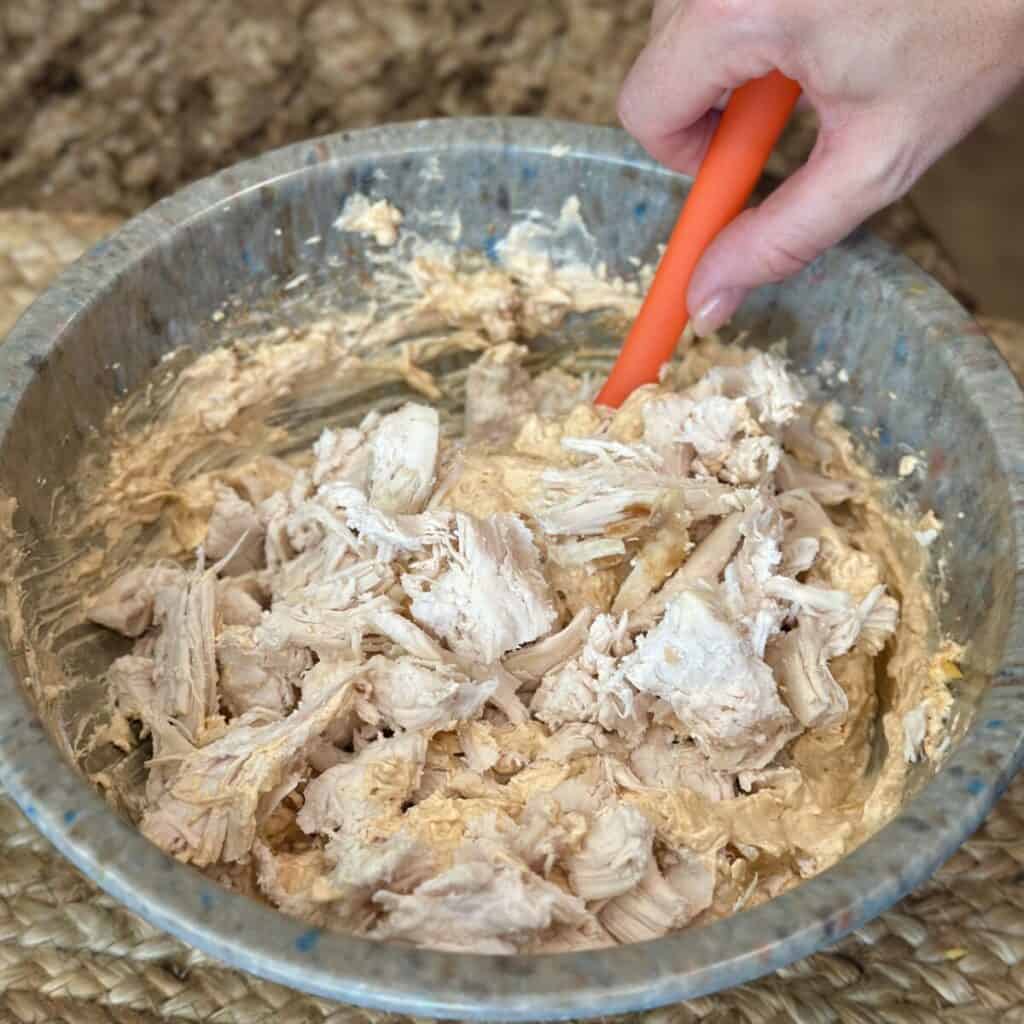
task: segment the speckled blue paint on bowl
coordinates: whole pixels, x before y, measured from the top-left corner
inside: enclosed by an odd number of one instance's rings
[[[934,871],[979,824],[1020,763],[1024,730],[1024,625],[1021,618],[1021,539],[1024,520],[1024,405],[1014,380],[988,341],[949,295],[904,258],[862,234],[824,256],[794,281],[753,295],[738,319],[767,338],[787,335],[796,364],[808,367],[827,359],[848,372],[824,390],[848,406],[850,426],[871,446],[883,471],[893,472],[906,448],[928,452],[927,470],[911,479],[910,488],[952,525],[943,544],[952,589],[943,624],[972,643],[958,700],[966,726],[942,772],[922,785],[890,825],[836,867],[767,905],[710,926],[634,946],[570,955],[501,958],[421,951],[317,931],[210,883],[164,855],[121,820],[62,757],[39,720],[7,653],[0,650],[0,781],[44,832],[83,872],[141,916],[233,966],[324,996],[399,1012],[466,1019],[534,1020],[594,1016],[652,1007],[742,982],[806,955],[877,915]],[[420,212],[441,206],[461,210],[464,246],[484,250],[518,208],[535,207],[552,216],[574,192],[612,272],[630,274],[632,258],[651,259],[673,223],[687,182],[653,165],[623,134],[609,129],[515,119],[428,122],[343,134],[289,147],[200,182],[137,217],[71,268],[25,314],[0,350],[0,492],[15,494],[30,525],[45,524],[51,492],[114,401],[138,385],[169,350],[196,340],[223,299],[266,281],[273,287],[325,262],[343,269],[359,263],[359,251],[330,227],[347,195],[360,188],[395,200],[419,230],[430,231]],[[440,176],[422,174],[430,157],[437,158]]]

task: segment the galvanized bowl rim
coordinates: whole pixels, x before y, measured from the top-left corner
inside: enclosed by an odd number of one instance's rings
[[[876,916],[929,876],[978,827],[1024,758],[1024,691],[1021,686],[1024,619],[1017,596],[1002,661],[968,734],[938,774],[881,832],[829,871],[759,908],[695,930],[628,947],[541,957],[499,957],[426,951],[318,931],[208,882],[198,872],[167,857],[116,816],[89,784],[62,759],[21,690],[6,652],[0,649],[0,782],[29,818],[84,874],[139,916],[225,963],[310,993],[387,1011],[464,1019],[536,1020],[596,1016],[651,1008],[744,982],[813,952]],[[331,135],[282,148],[199,181],[148,209],[77,261],[25,312],[0,350],[0,444],[11,424],[15,408],[41,362],[59,343],[79,312],[115,284],[121,271],[195,217],[267,182],[303,172],[310,164],[359,161],[375,155],[424,154],[455,148],[545,152],[558,143],[587,158],[664,172],[617,129],[524,118],[481,118],[421,121]],[[994,438],[1009,482],[1015,548],[1014,591],[1019,595],[1023,576],[1018,561],[1024,535],[1024,406],[1016,382],[992,346],[954,299],[909,260],[862,232],[843,244],[851,266],[867,259],[887,278],[915,286],[901,292],[906,304],[920,303],[922,323],[941,318],[945,343],[952,345],[987,396],[984,424]]]

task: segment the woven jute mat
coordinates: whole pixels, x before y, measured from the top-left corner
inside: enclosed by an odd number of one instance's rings
[[[979,831],[935,877],[892,910],[836,946],[755,983],[631,1019],[678,1024],[779,1024],[783,1021],[905,1024],[933,1022],[1024,1024],[1024,779],[1021,775]],[[7,798],[0,794],[0,1023],[139,1024],[188,1020],[224,1024],[308,1024],[398,1020],[390,1017],[306,996],[228,968],[188,948],[130,914],[86,880],[47,844]],[[107,217],[0,210],[0,339],[30,300],[67,262],[117,224]],[[907,212],[896,209],[878,226],[956,289],[949,264],[921,234],[909,230]],[[1018,374],[1024,371],[1024,325],[982,320]]]

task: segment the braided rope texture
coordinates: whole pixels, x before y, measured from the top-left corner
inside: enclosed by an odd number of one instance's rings
[[[887,913],[832,948],[749,985],[628,1019],[645,1024],[834,1024],[988,1024],[1024,1024],[1024,775],[1018,778],[979,831],[934,878]],[[86,880],[39,835],[8,798],[0,795],[0,1024],[156,1024],[166,1022],[208,1022],[214,1024],[389,1024],[399,1018],[310,997],[222,966],[133,916]],[[31,299],[68,262],[117,224],[110,217],[0,210],[0,338]],[[1024,371],[1024,324],[982,320],[1015,371]],[[890,232],[926,251],[924,232],[908,232],[904,212],[895,212],[902,220]]]

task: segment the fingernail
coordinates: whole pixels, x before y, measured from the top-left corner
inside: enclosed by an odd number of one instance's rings
[[[691,316],[691,323],[695,334],[699,337],[703,338],[717,331],[728,321],[739,304],[742,293],[732,289],[728,289],[712,296],[699,306],[696,312]]]

